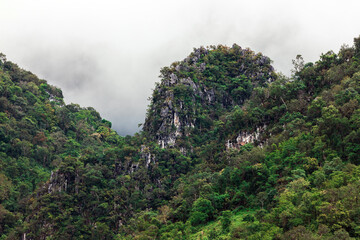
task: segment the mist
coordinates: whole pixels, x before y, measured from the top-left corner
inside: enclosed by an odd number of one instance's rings
[[[158,77],[161,68],[183,59],[196,47],[221,44],[231,46],[234,42],[243,47],[248,47],[271,58],[276,71],[289,75],[292,67],[291,60],[301,53],[306,62],[316,61],[321,54],[331,50],[338,51],[343,44],[353,45],[353,38],[360,35],[360,22],[358,18],[359,1],[306,1],[264,1],[208,1],[199,0],[195,1],[145,1],[25,0],[0,0],[0,52],[7,54],[7,59],[34,73],[39,77],[62,89],[66,103],[77,103],[84,107],[92,106],[106,119],[113,123],[113,128],[121,135],[134,134],[138,130],[138,124],[144,122],[148,101]]]

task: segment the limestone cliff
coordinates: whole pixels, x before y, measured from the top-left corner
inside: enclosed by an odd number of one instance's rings
[[[253,88],[257,86],[263,86],[274,80],[274,74],[270,59],[260,53],[256,54],[252,51],[248,49],[243,49],[237,45],[233,45],[231,48],[219,45],[206,48],[202,47],[196,49],[186,58],[182,61],[173,63],[170,67],[166,67],[161,70],[161,82],[156,85],[148,111],[143,130],[163,148],[176,146],[179,139],[188,137],[195,126],[200,127],[204,119],[216,120],[220,114],[236,105],[241,105],[250,95]]]

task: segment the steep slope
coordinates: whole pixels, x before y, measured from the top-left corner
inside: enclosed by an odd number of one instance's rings
[[[31,215],[32,204],[41,198],[40,191],[51,193],[55,191],[72,192],[73,182],[79,179],[73,179],[74,174],[72,165],[76,165],[76,159],[81,156],[84,162],[94,164],[105,159],[104,150],[120,144],[125,140],[110,129],[111,123],[102,119],[99,114],[92,108],[82,108],[75,104],[65,105],[61,90],[48,84],[45,80],[38,79],[35,75],[6,60],[5,56],[1,54],[0,67],[0,177],[0,238],[4,239],[9,233],[11,238],[19,239],[19,236],[10,234],[17,227],[26,227],[23,221]],[[49,183],[44,189],[44,182],[49,181],[54,183],[56,177],[59,185]],[[62,174],[60,170],[66,167],[67,174]],[[19,232],[24,232],[23,228]]]
[[[193,128],[206,129],[211,121],[218,120],[219,117],[227,111],[237,105],[241,105],[251,94],[252,90],[257,87],[264,86],[274,80],[275,76],[273,68],[270,64],[270,59],[260,53],[256,54],[249,49],[243,49],[239,46],[235,44],[231,48],[224,46],[214,46],[207,48],[202,47],[194,50],[187,58],[180,62],[173,63],[170,67],[166,67],[161,70],[161,82],[156,85],[144,125],[144,131],[160,144],[162,148],[176,146],[176,139],[188,139]]]

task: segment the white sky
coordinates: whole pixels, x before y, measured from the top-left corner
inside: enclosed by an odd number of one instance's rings
[[[274,1],[264,0],[224,0],[220,1],[208,0],[151,0],[114,1],[104,0],[0,0],[0,52],[6,54],[9,60],[47,80],[51,84],[60,87],[63,91],[66,103],[74,102],[84,106],[92,106],[105,118],[113,122],[113,127],[122,135],[133,134],[144,120],[149,97],[158,78],[160,68],[185,58],[195,47],[220,44],[231,45],[235,43],[243,47],[249,47],[270,57],[276,70],[289,75],[292,66],[291,61],[298,54],[302,54],[306,61],[316,61],[321,54],[331,50],[338,51],[342,44],[353,45],[353,38],[360,35],[360,1],[356,0],[327,1],[321,0],[278,0]]]

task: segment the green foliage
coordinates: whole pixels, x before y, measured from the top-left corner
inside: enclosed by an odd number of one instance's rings
[[[294,73],[291,78],[273,72],[269,58],[235,45],[230,48],[223,46],[196,49],[185,59],[161,70],[161,83],[157,84],[152,96],[143,131],[132,136],[120,137],[111,127],[111,123],[103,118],[92,108],[83,108],[76,104],[65,105],[61,91],[0,56],[0,239],[20,239],[25,232],[28,239],[343,239],[360,238],[360,166],[360,75],[359,38],[355,38],[354,47],[342,47],[339,53],[327,52],[316,63],[304,63],[298,56]]]
[[[226,233],[227,232],[230,230],[231,220],[231,212],[228,210],[222,212],[222,216],[221,221],[222,231]]]
[[[107,139],[99,139],[97,135],[97,129],[108,129],[111,125],[107,120],[102,120],[97,112],[91,108],[81,108],[77,105],[64,105],[62,92],[29,72],[21,69],[14,64],[3,59],[0,68],[0,97],[1,101],[0,120],[0,183],[0,205],[1,209],[0,226],[0,238],[17,235],[27,231],[30,237],[37,238],[52,233],[54,238],[70,236],[80,238],[80,229],[83,237],[99,234],[103,236],[112,236],[110,218],[96,217],[91,221],[97,226],[93,230],[82,227],[86,220],[80,215],[86,208],[96,214],[105,214],[111,211],[108,205],[109,193],[98,195],[101,190],[96,190],[95,186],[90,187],[83,181],[89,181],[85,177],[91,174],[95,177],[103,178],[113,174],[106,171],[115,167],[97,165],[105,156],[101,154],[93,154],[90,161],[88,150],[103,152],[112,144],[121,142],[121,136],[113,137],[114,133],[110,131],[105,131]],[[100,180],[100,184],[94,181],[100,189],[109,186],[107,181]],[[37,217],[32,217],[33,212],[39,212]],[[85,197],[95,195],[92,200]],[[88,165],[84,168],[85,158]],[[23,223],[28,216],[30,220]],[[59,229],[55,232],[49,228]],[[104,202],[98,205],[97,200]],[[36,224],[45,225],[39,228]],[[76,193],[76,198],[70,195]],[[83,203],[75,206],[76,202]],[[87,205],[89,200],[93,204]],[[53,195],[45,194],[47,191]],[[53,203],[48,202],[49,197]]]

